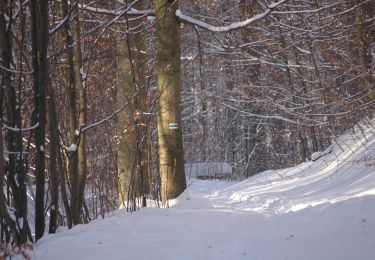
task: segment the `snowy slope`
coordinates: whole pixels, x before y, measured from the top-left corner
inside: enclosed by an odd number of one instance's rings
[[[64,230],[55,235],[48,235],[40,240],[34,253],[34,259],[219,259],[310,260],[346,260],[375,260],[375,129],[371,126],[363,124],[355,129],[354,133],[348,133],[337,140],[339,145],[335,144],[330,148],[332,152],[314,162],[305,163],[292,168],[276,171],[268,171],[240,183],[228,182],[192,180],[187,191],[172,203],[174,206],[168,209],[147,208],[131,214],[119,209],[112,217],[94,221],[88,225],[80,225],[70,230]]]
[[[334,203],[356,197],[361,197],[367,195],[375,195],[375,129],[371,125],[367,125],[362,123],[342,137],[338,138],[337,143],[326,149],[331,152],[314,162],[304,163],[292,168],[274,171],[267,171],[236,185],[226,188],[208,196],[215,205],[218,201],[217,207],[234,207],[237,209],[261,212],[271,212],[279,214],[294,211],[324,203]]]

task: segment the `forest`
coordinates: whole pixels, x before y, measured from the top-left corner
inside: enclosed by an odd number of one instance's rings
[[[0,151],[4,152],[0,159],[0,255],[21,254],[47,233],[54,233],[61,227],[71,228],[101,218],[120,208],[133,212],[154,202],[160,207],[169,207],[169,201],[179,196],[187,188],[188,165],[228,165],[231,171],[201,178],[243,180],[268,170],[282,169],[318,159],[319,153],[334,145],[341,146],[337,138],[364,118],[373,118],[375,108],[375,0],[223,0],[116,0],[112,1],[64,0],[0,0]]]

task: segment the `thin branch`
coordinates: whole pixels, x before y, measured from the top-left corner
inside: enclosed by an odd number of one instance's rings
[[[176,16],[183,22],[185,22],[202,28],[208,30],[212,32],[227,32],[242,28],[247,26],[255,22],[264,18],[270,14],[271,14],[274,9],[287,1],[288,0],[281,0],[278,2],[274,3],[270,5],[268,5],[268,9],[263,12],[263,13],[256,15],[246,20],[239,22],[235,22],[225,26],[215,26],[196,19],[186,15],[182,14],[180,10],[176,10]]]
[[[90,129],[98,126],[110,120],[128,106],[132,100],[139,95],[139,92],[136,92],[123,106],[113,112],[113,113],[106,117],[96,122],[91,123],[91,124],[86,126],[82,126],[81,125],[79,133],[84,132]]]
[[[11,127],[6,124],[3,120],[0,120],[3,124],[3,128],[14,132],[20,132],[31,131],[35,129],[39,126],[39,123],[38,122],[32,126],[27,128],[23,128]]]
[[[155,11],[153,10],[137,10],[133,8],[126,10],[126,12],[122,11],[118,11],[109,9],[93,7],[86,4],[80,4],[77,6],[81,9],[85,10],[99,14],[113,15],[118,16],[122,16],[126,13],[129,16],[155,16]]]
[[[68,21],[69,17],[70,16],[66,16],[65,18],[58,23],[55,27],[50,30],[49,31],[49,36],[53,35],[56,32],[63,26],[64,26],[67,21]]]

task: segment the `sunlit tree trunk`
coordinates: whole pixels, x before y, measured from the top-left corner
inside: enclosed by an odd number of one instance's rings
[[[69,142],[70,146],[69,155],[69,173],[71,185],[70,211],[73,224],[80,224],[80,217],[78,205],[78,152],[77,150],[78,136],[75,132],[78,130],[77,113],[76,101],[77,97],[76,92],[77,91],[76,82],[74,71],[73,49],[74,43],[70,23],[70,19],[68,19],[64,26],[63,36],[64,40],[67,63],[68,65],[67,70],[68,84],[67,91],[69,102]],[[67,0],[62,0],[61,2],[62,16],[70,18],[71,14],[69,8],[69,4]]]
[[[126,207],[131,210],[135,209],[137,198],[142,197],[142,205],[146,206],[145,194],[149,193],[148,174],[148,159],[147,131],[144,113],[147,109],[146,66],[146,57],[145,32],[141,31],[145,19],[138,19],[132,22],[126,17],[123,25],[119,25],[119,30],[126,33],[120,38],[117,50],[117,89],[116,98],[118,107],[122,107],[125,103],[130,102],[128,106],[118,115],[117,127],[119,140],[117,154],[117,163],[119,182],[119,197],[120,207]],[[134,7],[137,9],[143,9],[143,1],[139,1]],[[137,97],[133,97],[136,93]]]
[[[184,155],[182,135],[181,116],[181,69],[180,58],[181,54],[180,45],[180,33],[179,24],[175,15],[175,12],[178,7],[178,1],[155,0],[156,14],[157,23],[156,28],[157,54],[157,84],[159,96],[158,113],[157,121],[158,125],[159,159],[161,180],[161,195],[163,205],[167,205],[167,201],[176,197],[182,193],[186,187],[186,182],[184,166]]]
[[[74,69],[75,81],[76,85],[79,95],[79,119],[78,117],[79,128],[86,126],[87,122],[87,108],[86,85],[87,76],[83,68],[82,55],[82,51],[81,38],[79,16],[77,12],[74,18],[73,23],[73,38],[74,44],[73,53]],[[86,132],[81,132],[79,136],[79,141],[77,154],[78,158],[78,173],[77,196],[78,200],[76,208],[75,218],[78,224],[81,222],[81,210],[84,204],[84,192],[86,183],[87,175],[87,169],[86,146]]]

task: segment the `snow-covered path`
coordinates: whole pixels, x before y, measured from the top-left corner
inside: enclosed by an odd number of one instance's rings
[[[97,220],[87,225],[79,225],[70,230],[64,230],[55,235],[48,235],[40,240],[34,254],[35,259],[212,259],[216,259],[313,260],[375,260],[375,137],[373,128],[363,126],[364,134],[356,132],[356,138],[351,134],[345,135],[338,140],[341,146],[334,145],[330,148],[332,152],[316,161],[307,163],[289,169],[265,172],[243,182],[230,182],[190,180],[188,189],[168,209],[146,208],[132,214],[119,210],[114,215],[103,220]]]
[[[266,215],[259,213],[208,207],[206,203],[195,203],[193,198],[187,197],[188,201],[171,209],[144,209],[137,213],[127,214],[123,211],[117,212],[115,216],[102,220],[95,221],[89,225],[81,225],[69,231],[64,231],[56,235],[45,237],[40,241],[40,245],[36,252],[35,259],[194,259],[319,259],[338,259],[342,260],[367,259],[375,259],[375,243],[374,239],[375,231],[375,199],[371,197],[358,198],[330,205],[326,204],[311,208],[279,215]]]

